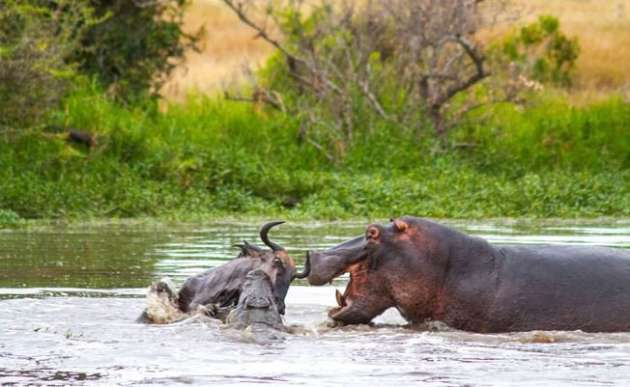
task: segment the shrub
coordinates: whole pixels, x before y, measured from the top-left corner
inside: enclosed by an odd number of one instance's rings
[[[253,19],[252,3],[229,0],[223,0],[241,19],[277,49],[275,54],[262,70],[252,100],[266,102],[299,118],[302,124],[300,139],[318,149],[332,161],[338,163],[348,156],[351,147],[385,127],[395,136],[407,136],[411,131],[423,146],[428,143],[427,138],[435,138],[431,145],[441,152],[450,151],[447,141],[456,126],[468,119],[479,118],[472,113],[494,104],[523,102],[526,91],[538,89],[538,84],[529,78],[567,84],[570,80],[570,72],[579,52],[577,42],[560,33],[558,19],[543,16],[537,23],[523,28],[506,42],[500,51],[496,44],[484,45],[477,39],[478,33],[495,21],[502,8],[483,8],[484,1],[463,0],[380,0],[365,2],[353,0],[337,4],[332,0],[324,0],[315,6],[303,1],[275,1],[266,10],[274,24],[273,34],[266,29],[267,24]]]
[[[11,210],[7,210],[3,209],[0,208],[0,227],[13,227],[17,225],[18,225],[21,220],[21,219],[18,214]]]
[[[228,0],[223,0],[240,18],[277,49],[277,54],[264,69],[254,98],[284,109],[299,117],[303,124],[301,139],[319,149],[333,161],[343,159],[353,142],[374,131],[383,122],[416,131],[419,136],[433,133],[442,138],[450,127],[447,117],[453,99],[465,94],[485,79],[489,74],[481,45],[475,41],[475,34],[482,26],[476,1],[399,0],[349,1],[339,4],[332,0],[325,0],[316,5],[302,1],[280,1],[271,3],[266,10],[275,25],[268,32],[266,21],[257,23],[252,17],[251,3]],[[282,39],[276,41],[277,30]]]
[[[120,100],[137,102],[149,95],[155,95],[187,48],[195,48],[197,34],[187,34],[182,29],[183,10],[187,0],[149,1],[105,0],[75,1],[71,0],[5,0],[0,7],[0,128],[23,129],[41,125],[49,112],[54,109],[78,80],[77,75],[82,73],[95,80],[112,95]]]
[[[43,119],[52,108],[56,108],[68,90],[75,74],[74,67],[65,61],[69,52],[73,51],[77,43],[77,36],[92,20],[90,9],[80,2],[59,0],[55,9],[40,5],[33,1],[5,0],[0,8],[0,128],[22,128],[41,124]]]
[[[92,25],[82,36],[80,48],[70,57],[71,61],[78,63],[82,72],[96,77],[103,86],[107,88],[112,95],[121,100],[132,101],[150,95],[156,96],[161,86],[175,66],[183,57],[187,49],[195,48],[200,31],[191,35],[182,30],[183,13],[188,0],[90,0],[86,2],[93,8],[96,16],[102,19],[99,23]]]
[[[578,42],[576,38],[570,38],[561,32],[558,19],[548,15],[543,15],[535,22],[523,27],[517,32],[508,36],[503,43],[503,52],[528,75],[539,82],[551,83],[562,86],[570,86],[572,82],[572,73],[580,51]]]

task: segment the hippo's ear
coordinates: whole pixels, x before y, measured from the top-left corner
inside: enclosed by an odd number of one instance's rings
[[[400,219],[394,219],[390,220],[392,221],[394,229],[399,232],[404,232],[407,230],[408,226],[408,224],[404,221]]]
[[[238,244],[234,247],[238,247],[242,250],[241,251],[238,257],[259,257],[263,252],[264,251],[260,248],[247,242],[248,241],[243,241],[243,244]]]

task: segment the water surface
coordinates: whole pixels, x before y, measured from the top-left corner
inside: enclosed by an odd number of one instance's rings
[[[293,286],[288,293],[286,323],[296,327],[296,333],[263,343],[249,333],[233,331],[211,321],[195,321],[167,326],[149,326],[133,323],[144,306],[145,289],[153,280],[167,275],[179,283],[191,275],[222,263],[238,254],[233,245],[245,239],[257,243],[257,224],[219,222],[195,225],[108,225],[77,227],[51,227],[35,230],[0,231],[0,383],[43,385],[211,385],[279,383],[298,385],[338,385],[523,386],[558,385],[575,386],[630,385],[630,334],[587,334],[580,332],[531,332],[510,334],[482,335],[450,330],[441,326],[408,327],[396,312],[390,310],[377,319],[374,327],[328,328],[326,312],[334,303],[334,287],[345,288],[344,278],[326,287]],[[493,222],[449,222],[452,226],[496,243],[532,243],[583,244],[630,248],[630,221],[543,224],[497,221]],[[271,236],[301,262],[304,251],[333,245],[364,232],[365,222],[357,223],[287,224],[272,230]]]

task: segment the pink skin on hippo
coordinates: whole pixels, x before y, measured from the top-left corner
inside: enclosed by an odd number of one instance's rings
[[[344,293],[337,293],[338,307],[328,312],[332,320],[347,324],[367,323],[390,307],[396,307],[409,322],[442,321],[453,328],[478,332],[494,332],[544,330],[578,330],[597,332],[630,331],[630,252],[620,249],[580,246],[493,246],[481,238],[471,237],[436,223],[413,217],[402,217],[385,226],[374,224],[367,228],[365,235],[325,251],[311,253],[309,283],[319,286],[346,272],[350,274],[350,281]]]

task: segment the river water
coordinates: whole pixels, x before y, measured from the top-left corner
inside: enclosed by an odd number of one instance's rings
[[[326,287],[292,286],[288,294],[286,322],[296,332],[263,341],[250,332],[234,331],[212,321],[194,320],[167,326],[148,326],[133,322],[145,305],[146,287],[154,280],[168,275],[180,284],[185,278],[233,258],[238,252],[232,245],[246,239],[257,243],[257,224],[220,222],[204,224],[52,226],[28,230],[0,231],[0,385],[181,385],[282,384],[323,386],[414,385],[439,386],[630,386],[630,333],[590,334],[579,332],[535,332],[483,335],[451,330],[440,325],[408,327],[393,309],[378,318],[374,326],[330,328],[327,323],[327,309],[335,304],[334,287],[345,288],[344,278]],[[630,220],[609,222],[526,223],[510,221],[478,222],[445,222],[459,229],[497,243],[542,243],[602,245],[630,249]],[[328,247],[362,233],[366,223],[285,224],[271,231],[272,239],[283,245],[301,262],[305,250]]]

